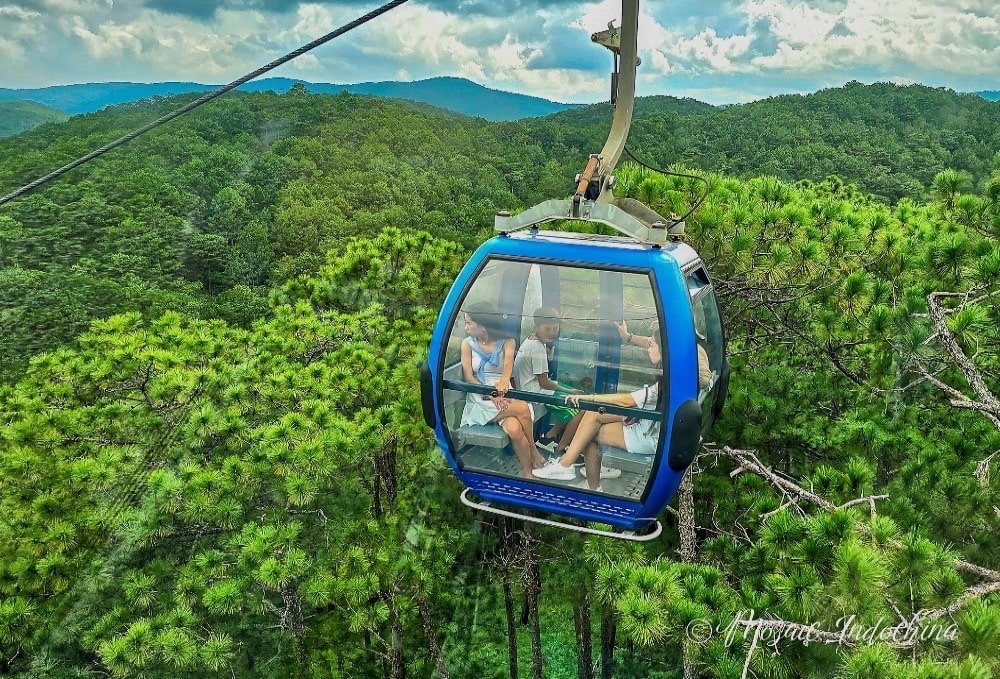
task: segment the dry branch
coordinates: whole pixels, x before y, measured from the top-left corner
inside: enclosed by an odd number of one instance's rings
[[[968,297],[968,295],[957,295],[953,293],[935,292],[928,295],[927,299],[929,314],[935,329],[935,334],[939,339],[960,369],[971,387],[981,402],[993,412],[1000,412],[1000,402],[988,387],[981,373],[968,356],[963,351],[951,331],[947,326],[945,311],[937,301],[941,297],[963,296]]]
[[[740,465],[734,474],[741,471],[753,471],[770,482],[787,497],[806,499],[823,510],[832,511],[865,502],[871,502],[889,497],[884,495],[860,498],[838,505],[827,499],[803,488],[798,484],[770,469],[762,463],[753,451],[741,450],[725,447],[708,449],[701,455],[710,456],[729,457]],[[953,563],[956,569],[992,583],[1000,583],[1000,573],[956,558]],[[970,588],[967,593],[976,588]]]
[[[948,311],[938,303],[938,299],[948,297],[963,297],[966,303],[976,303],[997,293],[982,295],[970,301],[971,292],[962,294],[958,293],[935,292],[928,295],[927,300],[929,315],[934,327],[935,332],[928,340],[938,338],[959,368],[978,398],[978,402],[933,376],[926,370],[922,370],[924,378],[952,397],[950,401],[951,405],[961,408],[975,410],[991,421],[996,428],[1000,431],[1000,402],[987,385],[980,371],[962,349],[955,337],[947,325],[946,316]],[[978,464],[974,474],[984,486],[989,483],[990,465],[997,453],[993,453]]]

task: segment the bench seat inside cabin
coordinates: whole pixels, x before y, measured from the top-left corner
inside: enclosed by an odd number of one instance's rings
[[[645,475],[650,473],[655,455],[642,455],[629,452],[625,449],[601,443],[599,447],[602,457],[601,466],[620,469],[624,472],[630,472]]]

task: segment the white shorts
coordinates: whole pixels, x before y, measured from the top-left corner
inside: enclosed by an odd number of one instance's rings
[[[631,453],[645,455],[651,455],[655,453],[658,436],[658,427],[648,432],[649,423],[645,421],[641,420],[634,424],[625,425],[623,428],[623,433],[626,450]]]
[[[461,421],[460,426],[477,425],[483,425],[494,422],[501,412],[490,399],[483,399],[481,394],[468,393]],[[534,412],[532,403],[527,403],[529,411],[534,421]]]

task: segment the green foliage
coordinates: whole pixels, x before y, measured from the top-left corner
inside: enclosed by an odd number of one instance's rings
[[[449,561],[447,529],[438,530],[434,543],[415,553],[399,535],[408,514],[399,512],[425,493],[421,486],[404,486],[401,480],[444,471],[427,444],[411,374],[422,353],[432,318],[411,282],[411,297],[389,318],[382,303],[400,299],[402,283],[346,314],[330,310],[326,298],[302,296],[274,307],[273,318],[249,331],[168,314],[145,327],[137,313],[96,322],[74,350],[62,350],[37,360],[25,379],[0,400],[0,410],[11,425],[0,437],[5,454],[0,484],[4,515],[0,530],[9,549],[0,557],[0,627],[4,649],[19,648],[37,634],[59,653],[94,651],[103,665],[117,675],[253,667],[259,649],[272,648],[282,634],[303,642],[305,616],[332,606],[349,611],[348,638],[378,631],[393,616],[414,615],[391,595],[403,576],[413,592],[429,591]],[[455,275],[454,246],[419,233],[370,242],[355,241],[346,248],[368,248],[371,267],[399,266],[405,272],[439,254],[436,271],[447,280]],[[31,625],[40,613],[85,603],[90,614],[71,623],[78,637]],[[318,291],[336,283],[342,272],[333,267],[309,284]],[[384,248],[387,239],[419,248]]]
[[[533,121],[494,124],[419,107],[343,94],[331,98],[294,91],[287,94],[240,94],[189,115],[6,209],[19,228],[0,227],[0,273],[47,271],[57,278],[38,287],[53,290],[83,264],[92,280],[73,284],[83,298],[65,292],[22,304],[0,299],[0,309],[13,309],[0,353],[0,378],[14,378],[32,355],[68,343],[94,319],[139,308],[148,320],[171,308],[203,318],[221,318],[247,327],[266,310],[259,304],[233,309],[232,291],[249,289],[258,301],[275,285],[318,271],[328,250],[354,235],[373,236],[386,227],[408,228],[415,224],[433,234],[471,246],[497,209],[517,207],[571,192],[571,178],[586,155],[601,145],[609,117],[606,106],[583,107]],[[808,225],[809,207],[797,204],[784,180],[821,180],[834,172],[889,200],[926,197],[931,187],[965,228],[1000,230],[1000,220],[990,202],[966,193],[988,176],[999,129],[996,104],[926,88],[851,84],[845,88],[721,109],[690,100],[656,97],[639,100],[631,142],[638,155],[664,164],[678,158],[694,166],[743,175],[770,175],[753,183],[749,197],[761,207],[734,220],[746,228],[750,214],[776,229]],[[10,189],[62,164],[69,158],[166,112],[184,98],[176,97],[111,108],[0,142],[0,185]],[[678,179],[662,185],[647,170],[619,173],[619,190],[641,196],[662,212],[683,211],[700,188]],[[771,283],[786,278],[791,255],[780,241],[772,246]],[[815,242],[795,243],[805,266],[815,266]],[[870,227],[872,236],[885,229],[888,218],[883,212]],[[862,198],[850,184],[838,188],[843,197]],[[955,262],[944,252],[941,266],[954,272]]]
[[[498,209],[519,203],[503,173],[481,157],[493,156],[499,166],[511,147],[489,123],[419,107],[353,96],[278,95],[262,93],[236,96],[177,121],[11,205],[0,216],[0,377],[11,380],[22,372],[31,356],[69,343],[95,319],[138,309],[148,321],[171,309],[199,318],[221,318],[245,328],[268,313],[265,301],[271,288],[321,268],[328,250],[340,250],[344,241],[355,236],[373,237],[386,228],[411,229],[415,226],[470,246]],[[117,136],[178,104],[178,97],[113,108],[0,142],[0,184],[5,191],[65,162],[65,157]]]
[[[807,180],[818,182],[835,174],[891,205],[905,197],[921,200],[939,194],[938,175],[953,172],[958,181],[943,189],[950,197],[968,191],[990,176],[996,152],[1000,145],[1000,107],[981,98],[918,85],[901,86],[885,83],[866,85],[854,82],[840,88],[823,90],[807,96],[787,95],[742,105],[713,109],[670,97],[639,98],[630,135],[630,149],[647,162],[663,167],[678,160],[687,166],[746,178],[768,176],[786,181]],[[528,139],[540,142],[576,173],[587,153],[602,147],[611,118],[608,105],[559,112],[546,118],[508,125],[511,135],[529,130]]]
[[[385,676],[399,657],[408,676],[432,676],[441,662],[452,676],[507,676],[505,580],[518,618],[530,571],[493,524],[473,522],[422,421],[416,377],[438,306],[466,255],[498,209],[565,194],[583,146],[601,135],[600,107],[515,125],[494,125],[392,103],[293,94],[236,96],[6,209],[0,224],[0,608],[0,671],[33,676]],[[792,676],[983,677],[999,671],[997,599],[964,600],[972,579],[955,559],[1000,569],[995,519],[999,473],[982,462],[1000,443],[990,421],[971,409],[956,409],[926,376],[967,392],[967,382],[933,334],[926,298],[943,290],[947,327],[993,393],[998,393],[999,178],[983,161],[996,146],[996,108],[930,89],[851,85],[842,89],[721,110],[673,100],[641,102],[634,140],[638,155],[672,161],[686,148],[688,164],[762,176],[746,181],[713,174],[706,202],[688,218],[689,239],[709,265],[726,314],[732,375],[725,415],[711,436],[716,444],[755,450],[765,467],[816,496],[802,497],[720,457],[702,456],[695,481],[696,562],[676,562],[676,529],[647,547],[542,530],[532,549],[541,562],[540,643],[547,677],[574,677],[588,663],[608,662],[620,676],[681,677],[684,653],[704,676]],[[958,635],[902,648],[867,643],[839,646],[762,638],[748,661],[754,635],[723,633],[738,616],[770,617],[835,631],[843,618],[874,627],[951,605]],[[12,185],[178,102],[155,101],[84,117],[1,142],[0,183]],[[615,191],[679,213],[695,201],[701,185],[625,164]],[[521,675],[529,674],[531,629],[516,630]],[[714,634],[703,644],[692,644],[687,631],[705,622]],[[576,656],[588,633],[595,646],[591,659]],[[711,145],[691,135],[718,128]]]
[[[710,262],[728,316],[733,372],[726,415],[713,436],[720,444],[757,450],[765,462],[834,505],[885,492],[892,499],[875,515],[867,502],[849,509],[798,516],[766,481],[745,472],[732,483],[728,465],[698,476],[696,518],[711,516],[713,528],[730,531],[703,543],[705,558],[731,577],[728,601],[736,594],[742,610],[836,630],[842,619],[872,627],[952,603],[969,585],[941,544],[949,544],[974,561],[997,564],[998,540],[989,526],[998,488],[975,475],[976,464],[996,447],[985,417],[955,410],[931,389],[916,382],[921,365],[937,366],[947,378],[955,372],[932,342],[925,298],[928,292],[974,289],[976,298],[947,311],[947,326],[995,390],[997,276],[991,276],[996,243],[974,220],[952,221],[959,206],[978,211],[980,202],[964,200],[965,180],[929,207],[902,201],[894,214],[853,194],[838,180],[787,186],[767,177],[744,185],[711,175],[713,189],[706,202],[687,222],[698,251]],[[782,655],[796,670],[753,659],[762,674],[807,674],[826,665],[840,667],[838,676],[907,676],[919,666],[897,649],[867,645],[837,662],[825,647],[781,642]],[[995,603],[968,610],[969,621],[956,640],[923,643],[942,663],[925,665],[941,676],[978,671],[976,661],[965,656],[993,646]],[[636,644],[680,634],[633,598],[622,628]],[[628,167],[627,195],[654,195],[670,182]],[[744,662],[706,651],[700,660],[715,673],[741,675]],[[619,602],[632,582],[642,590],[642,576],[607,589]],[[741,610],[731,603],[721,607],[723,627]],[[777,204],[793,221],[772,214]],[[662,617],[675,603],[656,611]],[[740,637],[746,653],[750,637]],[[991,650],[987,665],[998,661]]]
[[[44,123],[54,123],[66,120],[69,116],[63,112],[35,102],[14,100],[15,101],[0,101],[0,138],[31,130]]]

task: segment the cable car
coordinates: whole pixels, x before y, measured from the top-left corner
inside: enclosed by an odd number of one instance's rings
[[[724,406],[729,371],[720,312],[709,274],[694,249],[682,241],[683,221],[663,217],[638,201],[613,196],[613,169],[624,149],[634,100],[638,0],[624,0],[622,26],[592,36],[615,54],[612,96],[616,116],[603,152],[591,156],[571,198],[546,201],[514,216],[502,211],[495,217],[496,236],[484,243],[464,266],[447,297],[436,324],[421,380],[424,416],[456,475],[465,486],[461,500],[471,507],[580,531],[638,540],[654,539],[661,529],[657,518],[674,494],[703,437]],[[582,393],[578,410],[597,412],[603,422],[622,418],[632,436],[617,446],[595,437],[589,454],[601,463],[559,470],[559,478],[536,476],[535,437],[550,426],[557,408],[566,408],[566,395],[514,383],[502,394],[494,387],[502,362],[532,339],[538,313],[558,321],[558,334],[544,338],[549,377]],[[540,230],[539,226],[558,219],[607,225],[622,235],[602,235]],[[610,525],[620,530],[610,532],[522,513],[526,510]],[[613,403],[588,400],[588,394],[639,394]],[[497,424],[496,419],[518,420],[513,426]],[[480,371],[493,365],[493,380]],[[655,342],[658,355],[646,347]]]

